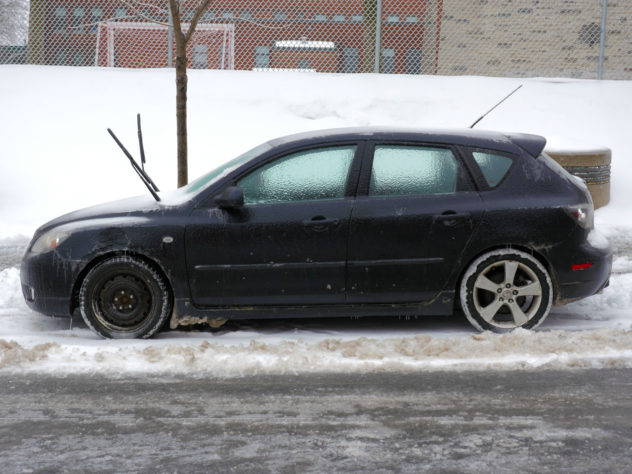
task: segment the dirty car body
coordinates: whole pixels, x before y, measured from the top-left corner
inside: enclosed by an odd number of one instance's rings
[[[595,294],[607,284],[611,267],[611,248],[594,234],[592,201],[586,187],[542,153],[546,140],[540,136],[471,131],[426,131],[360,128],[312,132],[275,139],[252,150],[156,202],[150,197],[138,197],[69,213],[38,228],[22,262],[22,287],[28,306],[46,315],[67,316],[79,309],[89,326],[105,337],[149,337],[164,326],[208,322],[216,326],[229,319],[293,317],[450,314],[460,307],[476,328],[500,331],[538,326],[552,306]]]

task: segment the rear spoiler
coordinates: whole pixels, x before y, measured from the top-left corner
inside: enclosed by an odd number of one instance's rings
[[[544,149],[546,144],[546,138],[537,135],[518,133],[505,134],[512,142],[524,150],[532,156],[536,157],[540,155]]]

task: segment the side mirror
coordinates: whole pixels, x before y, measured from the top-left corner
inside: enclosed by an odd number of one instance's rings
[[[215,202],[220,208],[229,209],[235,208],[243,206],[244,202],[244,195],[243,191],[240,187],[236,186],[229,186],[216,197]]]

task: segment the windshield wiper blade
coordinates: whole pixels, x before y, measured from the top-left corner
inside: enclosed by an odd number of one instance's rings
[[[145,170],[144,165],[146,162],[143,141],[141,125],[141,121],[140,112],[137,115],[137,126],[139,146],[141,159],[141,165],[142,171],[148,181],[157,193],[160,191],[157,186],[153,181]]]
[[[162,201],[157,193],[159,190],[143,168],[140,167],[136,161],[110,128],[108,128],[107,131],[112,137],[130,161],[131,166],[138,175],[150,192],[156,201]],[[139,138],[141,141],[141,149],[142,147],[142,136],[139,128]],[[138,123],[140,126],[140,119],[138,116]],[[144,149],[141,154],[144,158]]]

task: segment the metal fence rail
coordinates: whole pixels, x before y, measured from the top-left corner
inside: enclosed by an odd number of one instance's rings
[[[283,0],[213,0],[204,14],[188,50],[189,66],[195,68],[258,70],[297,70],[344,73],[372,72],[414,74],[571,77],[576,78],[632,79],[632,2],[627,0],[521,0]],[[27,19],[20,22],[0,16],[0,63],[19,63],[122,67],[167,67],[172,64],[174,47],[167,0],[30,0]],[[191,19],[197,2],[183,0],[181,11],[185,23]]]

